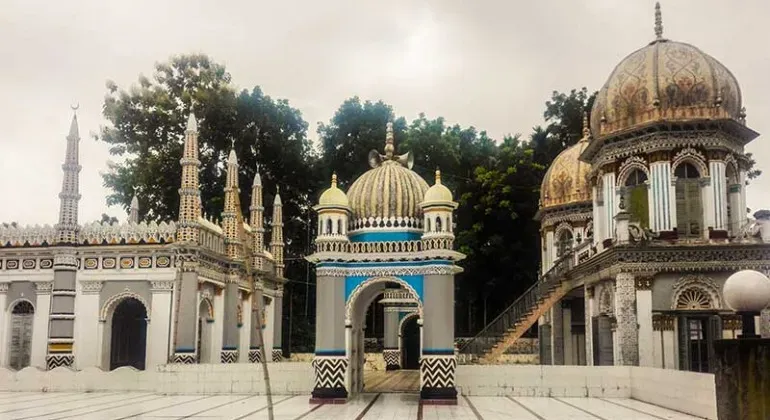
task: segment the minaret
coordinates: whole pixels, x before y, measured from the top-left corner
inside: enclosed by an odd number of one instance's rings
[[[64,173],[62,187],[61,191],[59,195],[60,201],[60,207],[58,223],[56,226],[56,244],[75,244],[77,241],[77,237],[79,229],[78,222],[78,203],[81,197],[79,193],[79,173],[82,167],[79,163],[79,143],[80,139],[76,112],[73,114],[70,129],[66,138],[67,144],[64,163],[62,167]],[[74,106],[73,111],[78,110]]]
[[[226,253],[228,257],[233,260],[241,260],[241,245],[239,235],[239,217],[240,209],[238,196],[240,192],[238,184],[238,169],[239,167],[235,150],[231,149],[227,162],[227,174],[225,192],[224,210],[222,214],[222,223],[224,234]]]
[[[136,194],[136,189],[135,187],[133,198],[132,198],[129,210],[129,223],[133,223],[135,224],[139,223],[139,207],[138,198]]]
[[[284,262],[283,250],[284,248],[283,236],[282,207],[282,203],[280,195],[279,187],[276,187],[276,193],[273,206],[273,212],[272,237],[270,245],[271,247],[271,252],[275,260],[275,273],[277,277],[283,278]]]
[[[262,192],[262,184],[258,165],[252,185],[252,190],[250,212],[250,218],[253,235],[252,252],[253,252],[252,263],[253,268],[257,270],[263,270],[264,242],[264,212]]]
[[[185,133],[183,156],[180,160],[182,168],[182,177],[179,192],[180,197],[179,218],[177,237],[177,242],[197,244],[199,239],[198,219],[201,215],[201,204],[199,186],[199,170],[201,163],[199,159],[198,132],[197,122],[193,113],[190,112]]]

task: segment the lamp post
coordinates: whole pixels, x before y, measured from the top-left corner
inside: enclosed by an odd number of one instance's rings
[[[731,275],[726,281],[723,287],[723,296],[728,306],[741,316],[742,320],[742,334],[738,336],[739,339],[748,338],[760,338],[756,333],[755,316],[759,315],[762,310],[770,304],[770,280],[767,276],[760,272],[752,270],[742,270]]]

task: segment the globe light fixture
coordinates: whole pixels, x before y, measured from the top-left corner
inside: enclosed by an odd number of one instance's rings
[[[723,287],[723,295],[726,304],[737,313],[742,316],[742,334],[738,338],[758,338],[755,331],[755,324],[754,317],[770,304],[770,279],[763,273],[753,270],[741,270],[731,275],[726,281]]]

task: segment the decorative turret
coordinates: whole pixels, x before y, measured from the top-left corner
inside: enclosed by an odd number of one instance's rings
[[[262,192],[262,184],[258,165],[253,179],[250,212],[250,217],[252,232],[252,254],[252,266],[258,270],[262,270],[264,266],[264,235],[265,231],[264,226],[264,212]]]
[[[238,169],[239,167],[235,150],[231,149],[227,162],[227,174],[225,192],[224,210],[222,214],[222,221],[227,257],[234,260],[241,260],[241,244],[239,236],[240,227],[239,224],[239,216],[241,211],[239,203],[239,194]]]
[[[351,212],[347,195],[337,186],[337,178],[336,173],[332,175],[331,186],[322,193],[319,200],[319,204],[313,208],[318,212],[318,234],[316,243],[318,252],[346,252],[349,240],[347,235],[348,225],[348,219]]]
[[[280,195],[279,187],[276,187],[276,193],[273,206],[273,211],[272,236],[270,246],[275,262],[275,273],[277,277],[282,278],[284,269],[284,258],[283,251],[284,247],[283,236],[282,207],[282,203]]]
[[[439,237],[453,238],[453,217],[452,212],[458,205],[453,199],[452,193],[441,181],[441,173],[438,168],[435,172],[435,184],[427,190],[420,205],[423,211],[424,227],[423,239]]]
[[[185,135],[183,156],[180,160],[182,168],[182,176],[180,189],[179,228],[176,240],[181,243],[197,244],[199,240],[199,231],[198,220],[201,215],[201,204],[199,186],[199,173],[200,163],[199,156],[197,123],[194,114],[190,113],[187,124]]]
[[[67,138],[67,144],[64,164],[62,165],[63,175],[63,182],[61,191],[59,195],[60,201],[59,220],[56,226],[56,238],[55,240],[57,244],[73,244],[77,242],[79,228],[78,223],[78,203],[81,197],[79,193],[79,173],[82,167],[79,163],[79,143],[80,139],[77,118],[77,114],[73,112],[73,115],[69,132]],[[73,107],[74,112],[78,107]]]
[[[129,223],[133,223],[135,224],[139,223],[139,205],[138,198],[136,194],[136,188],[134,188],[134,194],[130,204],[129,213]]]

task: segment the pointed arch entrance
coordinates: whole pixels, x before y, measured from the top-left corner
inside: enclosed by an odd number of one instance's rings
[[[13,305],[11,310],[10,331],[10,341],[9,346],[10,358],[9,365],[12,369],[19,370],[30,365],[32,334],[34,311],[33,305],[28,300],[19,300]]]
[[[405,316],[401,321],[399,330],[401,363],[402,369],[407,370],[419,370],[419,363],[421,350],[419,317],[416,313],[412,313]]]
[[[198,363],[211,363],[213,331],[213,324],[214,320],[213,313],[213,306],[209,298],[203,298],[199,304],[198,315],[198,326],[197,349]]]
[[[123,299],[116,305],[111,318],[110,357],[110,370],[125,366],[131,366],[140,370],[145,370],[147,324],[147,309],[143,303],[135,298],[129,297]]]

